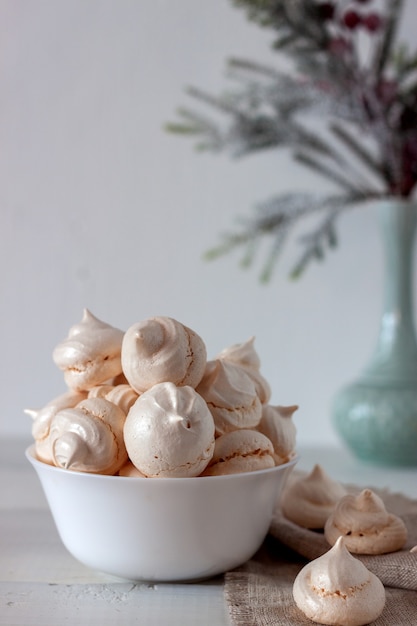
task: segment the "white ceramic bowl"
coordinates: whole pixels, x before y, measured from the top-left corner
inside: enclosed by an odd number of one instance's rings
[[[274,509],[288,475],[296,463],[296,459],[284,465],[261,471],[223,476],[184,478],[143,478],[97,475],[60,469],[37,461],[33,445],[26,450],[26,456],[38,474],[62,541],[72,555],[88,567],[130,580],[167,581],[188,581],[210,577],[238,566],[250,558],[260,547],[269,529]]]

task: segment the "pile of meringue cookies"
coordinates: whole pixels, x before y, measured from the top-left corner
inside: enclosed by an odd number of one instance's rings
[[[296,478],[287,485],[282,498],[282,513],[286,519],[300,527],[323,533],[331,549],[302,568],[294,581],[293,596],[296,604],[303,613],[313,621],[323,624],[345,626],[362,626],[376,620],[382,612],[385,604],[385,589],[378,577],[367,569],[363,563],[351,555],[377,555],[391,553],[402,549],[407,541],[407,529],[401,518],[388,512],[382,499],[370,489],[364,489],[359,493],[348,493],[345,487],[330,478],[318,463],[308,475]]]
[[[296,429],[291,417],[298,406],[273,406],[269,404],[271,388],[260,372],[260,360],[254,348],[254,339],[226,348],[214,360],[208,360],[205,345],[199,334],[170,317],[153,317],[134,324],[125,332],[99,320],[85,308],[81,322],[70,328],[68,336],[53,352],[53,361],[63,371],[68,390],[39,410],[26,410],[33,418],[32,430],[37,458],[43,462],[69,470],[100,474],[147,478],[213,476],[266,469],[286,463],[295,456]],[[383,583],[350,553],[378,554],[401,549],[408,536],[402,520],[386,511],[383,501],[368,488],[355,497],[316,466],[311,474],[289,483],[282,497],[282,512],[287,519],[304,528],[322,530],[331,548],[326,554],[305,566],[295,579],[293,590],[294,602],[312,621],[343,626],[360,626],[376,619],[384,608],[385,594]]]
[[[181,323],[169,317],[153,317],[134,324],[125,332],[99,320],[85,308],[81,322],[71,327],[67,338],[53,350],[53,361],[63,372],[68,391],[51,401],[40,410],[26,410],[33,418],[32,432],[38,460],[69,470],[110,475],[154,477],[188,477],[221,475],[270,468],[288,461],[295,456],[296,429],[291,418],[297,407],[275,407],[268,404],[271,395],[270,386],[260,372],[260,360],[254,348],[254,338],[226,349],[215,359],[208,362],[205,344],[199,335]]]

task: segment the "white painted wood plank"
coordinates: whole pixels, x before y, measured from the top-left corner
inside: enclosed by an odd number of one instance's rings
[[[147,626],[225,626],[229,623],[222,595],[217,585],[150,585],[125,583],[78,585],[54,585],[19,583],[0,583],[0,626],[62,626],[66,624],[77,626],[121,626],[133,624]]]

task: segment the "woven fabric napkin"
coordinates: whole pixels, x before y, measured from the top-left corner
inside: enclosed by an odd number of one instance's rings
[[[312,560],[325,553],[330,547],[322,534],[301,528],[285,519],[277,508],[268,536],[261,549],[249,562],[225,575],[225,598],[233,626],[311,626],[312,622],[301,613],[293,601],[292,588],[295,577],[308,560]],[[374,489],[383,500],[388,510],[402,518],[408,529],[408,540],[403,550],[391,554],[374,556],[354,555],[379,577],[386,587],[387,600],[383,613],[373,624],[377,626],[408,626],[417,623],[417,553],[410,553],[410,548],[417,544],[417,501],[402,495]],[[350,486],[349,491],[361,491],[358,487]]]

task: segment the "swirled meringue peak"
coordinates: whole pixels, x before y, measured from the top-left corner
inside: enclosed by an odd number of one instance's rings
[[[324,531],[326,540],[332,545],[336,542],[339,537],[343,536],[347,548],[351,553],[375,555],[397,551],[403,547],[407,539],[407,528],[400,518],[388,512],[382,499],[370,489],[364,489],[360,494],[354,495],[348,494],[341,499],[335,509],[326,522]]]
[[[113,475],[126,463],[128,459],[123,437],[123,428],[126,417],[121,409],[104,398],[87,398],[71,409],[63,409],[56,414],[51,422],[50,433],[54,464],[60,468],[85,472]]]
[[[49,435],[51,422],[57,412],[65,408],[72,408],[87,397],[87,392],[69,390],[48,402],[42,409],[38,410],[28,409],[24,412],[33,418],[32,431],[32,435],[35,441],[35,448],[37,457],[42,461],[51,464],[53,463],[53,458],[50,439]]]
[[[141,395],[129,411],[124,428],[124,438],[130,460],[141,473],[149,477],[187,477],[198,476],[206,467],[212,457],[214,448],[214,423],[213,418],[203,398],[190,386],[177,386],[170,382],[163,382],[155,385]]]
[[[242,366],[255,369],[260,369],[261,363],[260,359],[254,347],[255,336],[253,336],[246,341],[238,344],[234,344],[224,349],[219,353],[218,358],[228,360],[236,363]]]
[[[239,344],[235,344],[221,351],[217,358],[232,362],[242,367],[253,381],[260,400],[262,404],[267,404],[271,396],[271,389],[269,383],[260,372],[261,361],[254,347],[255,337],[252,337],[245,342]]]
[[[83,317],[80,323],[71,327],[68,336],[64,341],[57,345],[53,352],[53,359],[55,363],[64,373],[64,377],[68,387],[78,390],[87,390],[94,386],[105,382],[109,379],[122,373],[121,360],[121,348],[124,332],[111,326],[92,315],[88,309],[84,309]]]
[[[296,605],[308,618],[317,623],[334,626],[363,626],[372,622],[382,613],[385,603],[385,590],[382,582],[361,563],[357,558],[353,557],[345,547],[343,538],[339,538],[335,544],[327,553],[305,565],[295,578],[293,586],[293,595]]]
[[[122,361],[123,371],[129,383],[138,394],[142,393],[156,384],[163,382],[171,382],[178,386],[190,386],[195,388],[203,376],[207,358],[205,345],[201,337],[192,330],[174,319],[163,316],[150,318],[132,325],[125,334],[122,346]]]
[[[205,399],[213,416],[216,429],[216,436],[238,429],[246,429],[256,427],[261,419],[262,407],[254,383],[244,370],[239,366],[231,362],[221,359],[216,359],[207,363],[203,379],[197,388],[197,392]]]
[[[316,464],[311,472],[307,475],[293,480],[284,491],[282,498],[282,511],[285,517],[301,527],[313,529],[323,529],[328,518],[335,508],[339,500],[347,494],[346,489],[340,484],[329,477],[320,465]]]
[[[294,412],[298,409],[298,405],[288,406],[280,406],[264,405],[262,408],[262,416],[258,426],[257,430],[267,436],[272,442],[274,449],[274,457],[276,465],[285,463],[295,456],[296,434],[296,428],[292,418]]]

